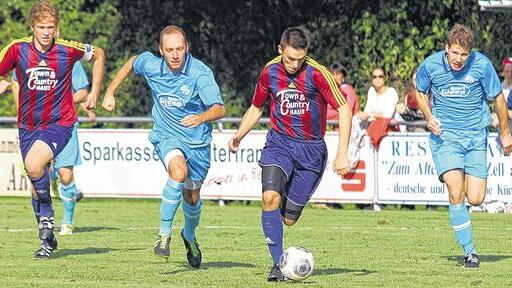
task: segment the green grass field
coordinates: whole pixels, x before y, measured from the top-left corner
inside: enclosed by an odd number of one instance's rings
[[[298,245],[312,249],[316,262],[314,274],[303,283],[265,283],[270,265],[270,259],[260,225],[260,209],[257,202],[247,206],[239,204],[220,207],[211,202],[205,205],[198,234],[203,252],[203,264],[200,270],[193,270],[188,267],[179,232],[183,222],[181,210],[177,213],[169,262],[153,255],[152,246],[158,229],[159,200],[86,199],[77,206],[75,226],[77,231],[72,237],[59,237],[59,250],[48,260],[33,260],[32,255],[38,246],[37,232],[29,199],[2,197],[0,201],[1,220],[0,237],[0,287],[56,286],[61,287],[294,287],[510,287],[512,283],[512,215],[472,214],[473,229],[482,264],[479,270],[466,270],[461,265],[460,250],[455,242],[446,211],[412,211],[386,210],[379,212],[352,210],[325,210],[308,207],[298,224],[285,230],[285,246]],[[56,199],[57,217],[61,216],[61,203]]]

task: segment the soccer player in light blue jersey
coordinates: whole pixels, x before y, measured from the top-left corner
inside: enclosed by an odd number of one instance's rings
[[[53,171],[52,175],[58,175],[60,179],[59,191],[60,197],[63,203],[63,216],[61,222],[61,229],[58,235],[65,236],[72,235],[74,229],[73,222],[74,218],[75,204],[83,198],[83,194],[79,192],[75,184],[74,179],[73,167],[81,164],[81,158],[79,150],[79,143],[77,130],[80,122],[76,121],[74,125],[71,137],[63,150],[55,158],[53,165]],[[79,103],[81,108],[87,111],[89,119],[94,119],[96,113],[92,110],[86,110],[84,102],[88,94],[89,81],[81,62],[75,62],[72,71],[72,81],[73,103]],[[12,73],[12,78],[11,82],[13,95],[17,105],[19,96],[19,85],[16,73]],[[34,189],[31,197],[37,198]]]
[[[465,200],[471,205],[479,206],[484,200],[486,191],[486,180],[488,175],[486,154],[487,150],[488,126],[492,123],[487,101],[495,100],[499,119],[500,137],[504,155],[508,156],[512,149],[512,139],[509,128],[506,103],[498,77],[489,59],[481,53],[472,50],[473,42],[473,32],[466,26],[457,24],[450,30],[445,49],[430,56],[423,61],[417,72],[416,84],[419,95],[417,101],[431,132],[430,143],[433,158],[440,181],[446,184],[449,194],[449,218],[458,244],[462,247],[464,255],[464,267],[473,268],[479,267],[479,261],[473,241],[470,218]],[[432,92],[433,102],[432,110],[429,106],[427,92]]]
[[[170,253],[169,247],[172,224],[176,211],[183,198],[182,206],[185,222],[181,235],[187,251],[187,259],[192,268],[199,268],[202,258],[201,251],[195,235],[196,228],[199,224],[200,217],[203,204],[199,195],[200,189],[210,166],[210,147],[212,126],[209,122],[222,118],[225,111],[219,88],[210,69],[202,62],[191,55],[188,51],[188,44],[185,32],[178,26],[168,26],[160,32],[160,57],[147,52],[132,57],[125,63],[107,88],[102,107],[108,111],[113,111],[115,107],[115,91],[132,71],[144,77],[151,90],[153,101],[152,114],[154,125],[148,137],[168,173],[169,178],[164,188],[160,209],[160,231],[153,249],[156,255],[169,257]]]

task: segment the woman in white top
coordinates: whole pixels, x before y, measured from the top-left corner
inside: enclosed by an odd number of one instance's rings
[[[369,89],[367,101],[363,112],[360,112],[356,115],[361,119],[367,121],[371,121],[377,118],[394,118],[396,108],[399,98],[398,94],[395,88],[386,86],[386,78],[384,70],[380,68],[375,68],[371,74],[371,81],[372,87]]]

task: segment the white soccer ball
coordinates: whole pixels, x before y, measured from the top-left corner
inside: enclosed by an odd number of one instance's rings
[[[302,281],[311,275],[313,271],[314,265],[314,257],[310,251],[302,247],[290,247],[284,251],[279,264],[281,271],[285,277],[291,280],[296,281]]]

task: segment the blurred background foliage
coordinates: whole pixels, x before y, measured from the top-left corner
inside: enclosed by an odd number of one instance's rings
[[[107,55],[107,72],[104,85],[106,87],[116,72],[129,57],[147,50],[157,52],[159,32],[164,26],[172,24],[182,26],[188,34],[192,54],[209,65],[215,73],[226,104],[228,116],[241,116],[249,105],[257,78],[264,64],[277,55],[277,46],[281,33],[286,27],[299,25],[309,30],[311,39],[310,55],[326,66],[335,61],[344,64],[348,70],[348,81],[354,84],[359,95],[361,107],[366,103],[366,93],[369,87],[369,76],[373,67],[383,67],[389,76],[389,85],[396,87],[400,95],[405,94],[411,70],[428,55],[437,50],[443,49],[446,32],[455,23],[461,23],[472,27],[476,37],[475,49],[482,51],[491,59],[498,72],[502,58],[511,54],[508,34],[512,36],[512,28],[509,24],[510,13],[503,12],[495,13],[480,11],[477,0],[444,0],[440,1],[422,0],[295,0],[262,0],[258,1],[238,0],[183,1],[141,0],[53,0],[61,13],[61,37],[93,44],[105,48]],[[34,1],[14,0],[1,0],[0,5],[0,43],[4,46],[12,39],[23,37],[30,33],[27,23],[28,12]],[[141,77],[131,77],[123,84],[117,93],[118,105],[115,115],[132,116],[148,116],[151,110],[151,98],[147,87]],[[0,116],[15,115],[12,97],[0,97]],[[99,116],[108,114],[99,110]]]

